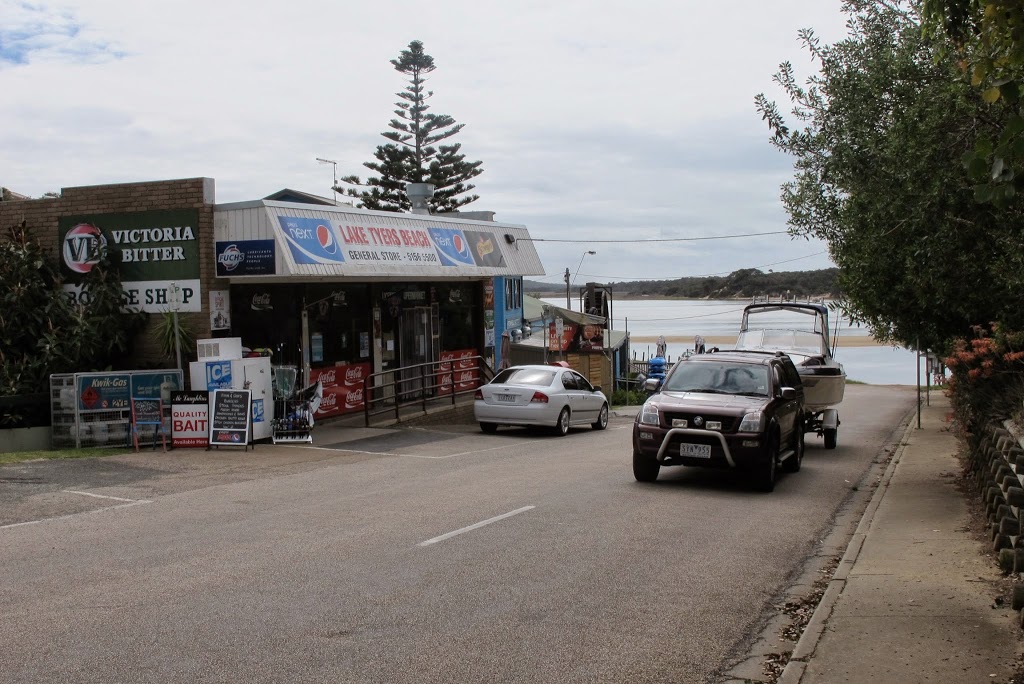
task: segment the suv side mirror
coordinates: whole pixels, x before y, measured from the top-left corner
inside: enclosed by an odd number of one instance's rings
[[[795,388],[789,387],[782,387],[781,390],[781,398],[785,400],[792,400],[797,397],[797,393]]]
[[[658,378],[650,378],[645,380],[643,384],[644,390],[651,393],[655,392],[659,389],[660,381]]]

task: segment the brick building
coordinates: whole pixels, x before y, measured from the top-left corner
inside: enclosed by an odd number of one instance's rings
[[[213,178],[190,179],[63,188],[59,197],[0,201],[0,230],[25,220],[33,236],[60,262],[70,296],[80,296],[75,284],[104,249],[120,251],[122,279],[130,307],[159,315],[167,311],[176,291],[180,321],[199,338],[237,336],[247,348],[268,350],[275,364],[297,366],[313,377],[328,370],[333,378],[358,365],[363,373],[380,372],[469,353],[500,363],[502,334],[523,326],[522,276],[544,274],[526,227],[463,217],[364,211],[293,191],[282,191],[266,199],[217,205]],[[169,365],[153,332],[153,315],[136,344],[135,358],[123,360],[125,368]]]

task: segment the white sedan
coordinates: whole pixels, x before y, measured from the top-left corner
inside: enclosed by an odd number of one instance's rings
[[[565,435],[571,426],[589,425],[598,430],[607,428],[609,411],[608,401],[599,386],[595,387],[579,373],[566,367],[546,365],[523,365],[501,370],[491,382],[475,392],[474,415],[484,433],[494,433],[500,425],[553,427],[557,435]]]

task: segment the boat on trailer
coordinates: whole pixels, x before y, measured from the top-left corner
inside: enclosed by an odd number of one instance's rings
[[[839,422],[838,411],[834,407],[843,401],[846,375],[842,365],[835,358],[829,339],[829,310],[823,302],[800,302],[789,299],[755,298],[754,302],[745,306],[735,348],[749,351],[784,352],[791,358],[800,375],[805,394],[805,431],[822,435],[826,449],[836,448]]]

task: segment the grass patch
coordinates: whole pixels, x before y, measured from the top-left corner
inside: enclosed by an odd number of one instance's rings
[[[49,460],[58,459],[69,459],[107,456],[130,453],[130,449],[126,447],[113,448],[105,447],[101,448],[67,449],[57,450],[33,451],[0,453],[0,465],[7,465],[25,461],[45,459]]]
[[[845,380],[845,384],[850,385],[864,385],[868,384],[868,383],[861,381],[849,379]]]

